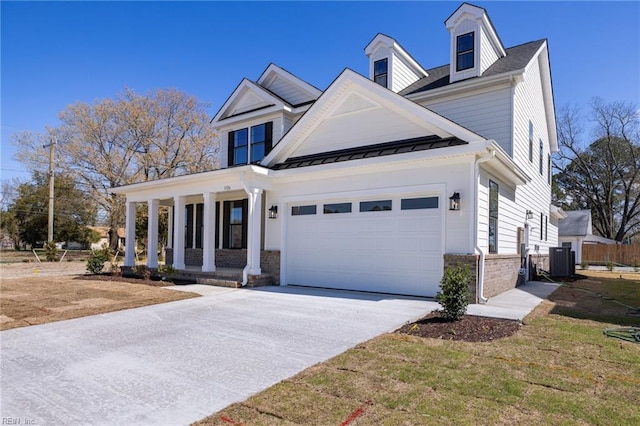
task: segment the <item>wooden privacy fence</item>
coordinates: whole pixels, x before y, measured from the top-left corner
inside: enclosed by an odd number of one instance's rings
[[[640,244],[629,245],[609,244],[582,244],[582,261],[591,262],[609,262],[609,261],[620,264],[634,266],[640,266]]]

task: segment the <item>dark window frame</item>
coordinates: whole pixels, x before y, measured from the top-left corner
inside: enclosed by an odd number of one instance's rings
[[[459,35],[456,38],[456,72],[464,71],[475,67],[475,33],[474,31]],[[462,50],[461,49],[465,48],[460,46],[466,41],[464,39],[470,36],[471,40],[471,47],[466,49]],[[462,60],[470,57],[471,59],[470,64],[462,65]]]
[[[374,212],[391,211],[393,207],[392,200],[387,200],[364,201],[360,201],[359,206],[359,212]],[[381,206],[381,208],[376,209],[377,206]]]
[[[544,240],[547,241],[548,241],[548,217],[549,216],[545,215],[545,231]]]
[[[435,209],[439,208],[439,197],[435,196],[428,197],[421,197],[405,198],[401,199],[401,211],[408,210],[431,209]]]
[[[343,202],[341,203],[331,203],[323,204],[323,214],[335,214],[352,213],[352,202]]]
[[[244,128],[233,130],[228,133],[228,167],[257,163],[262,160],[265,156],[269,154],[273,146],[273,121],[267,122]],[[254,129],[264,126],[264,139],[253,141]],[[256,159],[254,153],[254,147],[264,145],[264,154],[260,158]],[[246,144],[236,146],[236,135],[246,134]],[[246,150],[246,161],[242,162],[237,161],[239,150]]]
[[[529,122],[529,160],[532,164],[533,160],[533,156],[534,132],[533,124],[531,120]]]
[[[248,199],[225,201],[223,203],[223,241],[222,248],[235,249],[247,249],[248,215]],[[231,227],[236,227],[240,226],[241,238],[240,247],[231,246],[233,242],[231,237],[233,232]],[[240,223],[231,223],[231,217],[233,208],[242,208],[241,221]]]
[[[498,249],[498,236],[499,214],[499,184],[493,180],[489,180],[489,209],[488,215],[489,219],[488,230],[488,239],[489,253],[497,253]],[[492,203],[492,198],[495,198],[495,203]],[[493,236],[492,238],[491,231],[493,227]]]
[[[194,246],[193,244],[194,240],[193,236],[194,224],[194,204],[186,204],[185,207],[185,235],[184,248],[193,248]]]
[[[539,156],[539,171],[540,175],[543,175],[544,171],[543,159],[544,157],[544,146],[541,138],[539,141],[540,158]]]
[[[195,205],[195,248],[203,249],[203,241],[204,219],[204,203],[199,203]]]
[[[373,69],[373,81],[382,86],[388,89],[388,58],[384,58],[374,62]],[[384,72],[377,72],[377,64],[384,64]]]
[[[317,215],[317,205],[313,204],[314,205],[306,205],[292,206],[291,209],[291,215],[294,216]]]

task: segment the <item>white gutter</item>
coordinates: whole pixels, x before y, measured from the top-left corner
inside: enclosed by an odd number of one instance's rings
[[[477,201],[479,186],[479,164],[489,161],[495,157],[496,153],[495,149],[491,148],[487,148],[488,152],[483,154],[475,160],[474,165],[473,185],[476,201],[474,204],[473,227],[474,240],[475,242],[474,253],[480,255],[477,280],[477,290],[478,298],[482,304],[487,303],[488,299],[483,296],[484,284],[484,276],[485,252],[480,247],[478,243],[478,217],[479,215],[478,200]]]

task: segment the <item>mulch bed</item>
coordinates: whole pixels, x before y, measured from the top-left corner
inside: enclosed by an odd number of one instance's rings
[[[162,287],[176,285],[191,284],[195,283],[193,281],[179,280],[176,279],[163,281],[158,279],[148,279],[124,276],[107,273],[100,274],[92,274],[80,275],[74,278],[80,280],[110,281],[124,282],[136,284],[142,284],[151,286]]]
[[[407,324],[396,330],[396,333],[400,333],[427,338],[473,342],[486,342],[514,335],[520,328],[522,324],[518,321],[468,315],[457,321],[449,321],[443,318],[439,312],[432,312],[416,322]]]

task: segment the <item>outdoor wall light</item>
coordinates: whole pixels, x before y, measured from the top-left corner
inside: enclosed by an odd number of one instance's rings
[[[526,219],[529,220],[533,219],[533,212],[530,210],[526,210]]]
[[[453,211],[457,211],[460,210],[460,195],[458,192],[454,192],[452,196],[449,199],[449,210]]]
[[[277,205],[272,205],[269,209],[269,219],[276,219],[277,217],[278,210]]]

